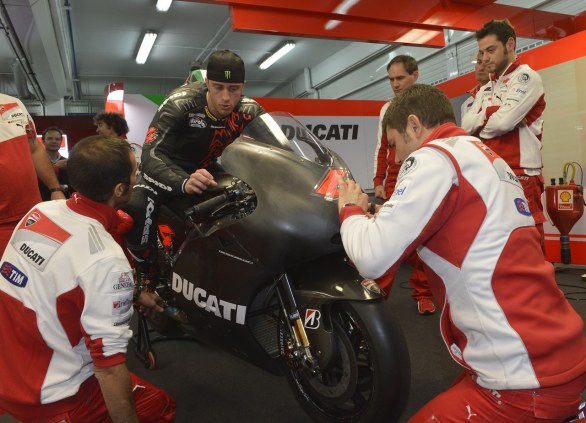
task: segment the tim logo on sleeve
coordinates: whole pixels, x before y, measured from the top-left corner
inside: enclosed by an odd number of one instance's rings
[[[0,274],[9,282],[14,285],[18,287],[24,288],[27,284],[29,278],[21,271],[12,264],[5,261],[0,267]]]
[[[519,198],[517,198],[513,201],[515,201],[515,205],[519,213],[526,216],[531,216],[531,212],[527,203],[525,199]]]

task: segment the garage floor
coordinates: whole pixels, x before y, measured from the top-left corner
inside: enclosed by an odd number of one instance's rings
[[[129,348],[128,363],[131,370],[169,392],[177,401],[177,423],[190,423],[195,421],[203,423],[237,422],[242,423],[300,423],[309,421],[308,417],[297,404],[284,379],[270,374],[226,353],[192,341],[166,341],[155,344],[158,367],[154,370],[147,370]],[[460,369],[451,359],[440,336],[438,326],[439,316],[418,316],[415,304],[411,299],[407,281],[410,270],[407,265],[400,270],[387,305],[392,307],[405,332],[410,352],[412,371],[412,382],[410,398],[401,423],[405,422],[425,403],[450,385],[451,381],[459,374]],[[586,320],[586,283],[579,278],[586,270],[567,269],[556,274],[558,283],[580,315]],[[10,417],[1,416],[0,423],[14,422]]]

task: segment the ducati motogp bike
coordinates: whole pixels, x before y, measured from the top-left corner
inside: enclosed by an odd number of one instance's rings
[[[362,277],[346,257],[341,241],[337,202],[338,177],[352,177],[346,165],[338,155],[322,145],[312,133],[292,116],[284,113],[263,114],[250,123],[240,137],[225,149],[221,157],[222,172],[214,173],[219,186],[201,195],[202,201],[187,208],[172,204],[161,214],[159,252],[160,279],[155,291],[168,303],[165,311],[149,318],[147,326],[165,336],[176,336],[181,333],[221,348],[275,374],[284,375],[301,406],[317,422],[393,422],[398,420],[406,404],[410,381],[410,364],[405,339],[376,283]],[[145,322],[139,332],[145,365],[153,367],[155,359]]]

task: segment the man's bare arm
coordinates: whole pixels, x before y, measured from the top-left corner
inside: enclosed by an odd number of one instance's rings
[[[136,413],[132,395],[132,385],[130,375],[125,363],[122,363],[117,365],[108,367],[94,367],[95,375],[99,382],[106,405],[111,418],[114,423],[140,423]]]

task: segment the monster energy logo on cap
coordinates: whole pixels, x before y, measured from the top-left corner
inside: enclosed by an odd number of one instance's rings
[[[207,66],[207,79],[219,82],[238,83],[244,82],[245,78],[245,70],[243,61],[238,55],[228,50],[221,50],[213,53],[210,57]]]

